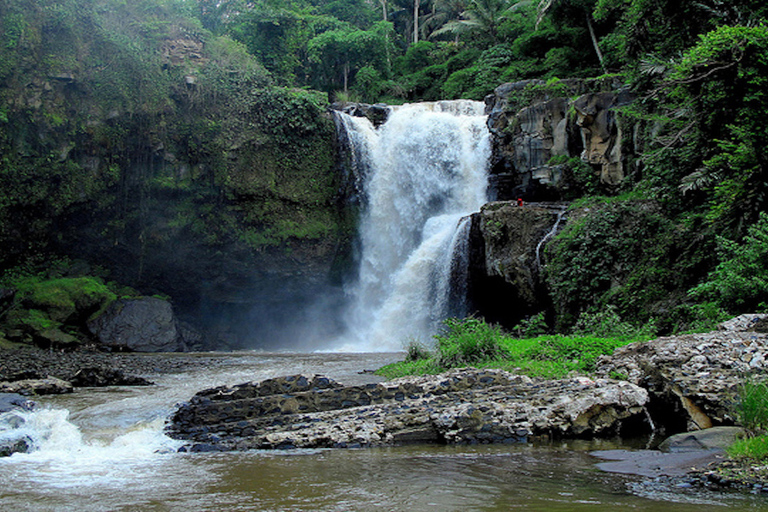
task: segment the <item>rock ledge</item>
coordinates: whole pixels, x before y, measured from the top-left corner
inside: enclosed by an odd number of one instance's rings
[[[362,386],[343,386],[325,377],[293,376],[202,391],[177,409],[166,429],[171,437],[188,441],[192,451],[298,448],[384,446],[414,443],[470,444],[483,443],[524,442],[533,437],[589,437],[614,435],[622,429],[649,430],[644,407],[648,400],[647,392],[634,384],[605,379],[592,380],[584,377],[553,381],[538,381],[503,371],[466,368],[433,376],[413,377]]]

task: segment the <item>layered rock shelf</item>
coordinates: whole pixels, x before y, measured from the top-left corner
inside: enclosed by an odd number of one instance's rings
[[[191,451],[297,448],[386,446],[414,443],[459,444],[521,442],[540,437],[590,437],[615,435],[624,429],[649,430],[644,407],[648,401],[648,392],[633,384],[606,379],[592,380],[584,377],[554,381],[540,381],[498,370],[480,370],[467,368],[432,376],[404,378],[384,383],[361,386],[343,386],[325,377],[294,376],[203,391],[181,406],[172,417],[166,432],[173,438],[187,440]]]
[[[631,344],[616,350],[613,355],[604,357],[597,362],[598,376],[620,376],[649,390],[652,399],[650,409],[658,423],[673,432],[703,429],[719,425],[731,425],[735,422],[734,407],[739,385],[747,374],[765,371],[768,366],[768,334],[754,331],[768,315],[743,315],[721,325],[719,330],[714,332],[661,338],[648,342]]]

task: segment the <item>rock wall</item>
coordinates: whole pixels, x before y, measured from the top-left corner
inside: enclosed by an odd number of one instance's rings
[[[24,37],[0,48],[0,226],[0,264],[5,268],[28,262],[32,253],[49,258],[79,258],[109,271],[108,279],[130,286],[145,294],[170,295],[181,317],[207,329],[211,346],[225,348],[254,344],[273,347],[289,339],[304,339],[309,334],[286,330],[307,318],[326,318],[341,294],[336,276],[344,260],[344,242],[353,228],[339,203],[340,184],[335,169],[335,131],[324,93],[275,87],[263,67],[231,40],[202,34],[194,23],[169,7],[147,13],[129,3],[117,3],[113,9],[95,10],[71,2],[59,10],[43,9],[32,0],[0,4],[0,18],[22,23]]]
[[[603,187],[612,187],[620,184],[627,173],[628,160],[635,150],[633,138],[627,135],[631,128],[624,123],[617,114],[619,108],[632,103],[633,95],[624,89],[611,90],[611,84],[570,80],[549,84],[538,79],[500,85],[486,100],[486,111],[489,116],[488,124],[493,136],[492,182],[496,198],[501,200],[523,197],[527,200],[559,199],[570,185],[562,164],[551,164],[552,157],[577,158],[589,165]]]
[[[501,324],[508,328],[514,327],[526,316],[545,309],[548,303],[547,293],[540,278],[544,245],[554,233],[565,210],[565,206],[558,204],[526,204],[520,206],[515,202],[491,202],[483,206],[480,212],[473,214],[470,235],[470,265],[468,290],[470,310],[479,312],[487,321]]]

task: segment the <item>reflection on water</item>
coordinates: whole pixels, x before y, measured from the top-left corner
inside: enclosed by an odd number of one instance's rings
[[[377,379],[373,376],[356,372],[397,359],[392,355],[335,355],[240,354],[224,356],[224,363],[213,368],[180,374],[154,377],[158,387],[86,391],[46,402],[57,411],[45,411],[64,421],[54,430],[75,428],[35,453],[0,459],[0,509],[24,511],[403,511],[593,511],[625,509],[644,511],[696,511],[718,509],[768,511],[768,499],[741,495],[710,495],[678,489],[638,485],[639,479],[599,472],[587,450],[613,448],[607,444],[582,442],[542,446],[518,445],[464,447],[418,446],[381,449],[230,453],[170,453],[164,450],[169,441],[162,434],[162,422],[177,401],[188,399],[196,390],[215,385],[230,384],[290,373],[323,373],[343,382],[358,383]],[[73,411],[68,419],[63,409]]]

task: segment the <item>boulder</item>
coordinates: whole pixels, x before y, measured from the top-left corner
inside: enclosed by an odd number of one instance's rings
[[[328,378],[299,376],[203,391],[177,409],[167,428],[168,436],[188,441],[192,450],[242,450],[246,449],[387,446],[416,442],[458,444],[520,442],[543,437],[589,437],[614,435],[620,430],[634,427],[647,430],[644,408],[649,396],[642,388],[625,382],[580,378],[541,382],[499,370],[481,370],[466,368],[432,376],[414,377],[361,386],[341,386]],[[286,382],[299,384],[286,388]]]
[[[746,434],[744,428],[731,426],[722,426],[701,430],[676,434],[664,440],[659,446],[659,450],[666,452],[684,452],[706,450],[718,450],[723,451]]]
[[[0,382],[0,393],[10,393],[24,395],[43,395],[71,393],[73,389],[72,383],[53,377],[48,377],[43,379],[20,380],[12,382]]]
[[[143,378],[130,375],[125,375],[121,370],[108,368],[94,367],[80,368],[71,379],[71,384],[76,387],[94,387],[117,386],[142,386],[153,385],[153,383]]]
[[[114,302],[101,314],[88,322],[88,328],[101,344],[114,350],[127,350],[141,352],[172,352],[184,350],[183,343],[177,327],[177,322],[171,305],[168,301],[153,297],[144,297],[136,299],[120,299]]]
[[[621,377],[648,390],[651,396],[650,413],[659,427],[665,427],[672,433],[735,424],[734,404],[743,375],[753,372],[764,372],[768,367],[768,335],[754,332],[731,330],[660,338],[652,341],[633,343],[616,350],[613,355],[601,357],[596,364],[596,375],[606,377]]]

